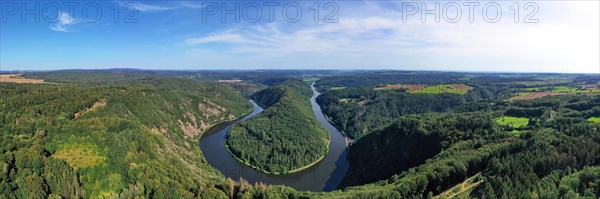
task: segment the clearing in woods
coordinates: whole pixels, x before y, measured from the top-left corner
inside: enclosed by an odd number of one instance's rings
[[[527,126],[529,122],[529,118],[514,117],[504,116],[495,120],[498,124],[505,125],[509,125],[513,127],[514,128],[518,128],[522,127]]]
[[[73,145],[62,148],[52,155],[52,157],[66,161],[71,167],[76,168],[80,168],[91,167],[101,163],[107,158],[99,155],[95,148],[96,147],[85,145]]]
[[[592,117],[586,120],[588,120],[588,121],[596,123],[600,123],[600,117]]]
[[[445,191],[434,197],[432,198],[444,198],[449,199],[457,196],[463,194],[467,194],[476,186],[477,186],[483,182],[483,180],[477,180],[481,173],[477,173],[477,174],[473,176],[466,179],[466,180],[459,184]]]

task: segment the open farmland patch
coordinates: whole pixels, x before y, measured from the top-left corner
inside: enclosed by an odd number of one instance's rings
[[[542,98],[548,96],[567,95],[571,93],[550,92],[521,92],[523,93],[518,93],[518,95],[514,97],[513,97],[509,99],[518,100],[529,100]]]
[[[44,80],[40,79],[31,79],[23,78],[22,75],[18,74],[1,74],[0,77],[0,84],[1,82],[12,83],[34,83],[32,84],[44,83]]]
[[[473,88],[463,84],[452,84],[430,85],[425,85],[407,84],[401,85],[403,84],[395,84],[393,85],[388,85],[374,88],[374,90],[384,90],[405,89],[410,93],[433,94],[450,93],[461,94],[465,94]]]

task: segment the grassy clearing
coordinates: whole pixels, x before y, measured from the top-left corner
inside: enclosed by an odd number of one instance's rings
[[[69,146],[59,150],[51,156],[65,161],[72,167],[75,168],[80,168],[91,167],[99,164],[103,162],[107,157],[100,156],[96,150],[94,146],[81,145],[83,146]]]
[[[600,94],[600,87],[595,87],[595,85],[583,85],[579,88],[568,86],[543,87],[539,87],[523,88],[518,90],[523,92],[518,92],[516,96],[509,99],[511,100],[529,100],[542,98],[548,96],[567,95],[584,94],[588,94],[593,95]]]
[[[394,85],[390,85],[379,87],[373,88],[376,90],[390,90],[402,88],[407,90],[410,93],[429,94],[454,93],[463,95],[467,93],[468,91],[472,90],[472,87],[462,84],[452,84],[430,85],[403,85],[398,84]]]
[[[509,125],[513,127],[514,128],[518,128],[522,127],[527,126],[529,122],[529,118],[512,117],[506,116],[504,116],[497,119],[496,118],[496,123],[503,125]]]
[[[600,92],[600,88],[596,87],[592,87],[586,88],[585,86],[587,85],[584,85],[580,87],[579,88],[567,86],[557,86],[551,91],[554,92],[558,92],[581,93],[585,93]]]
[[[596,123],[600,123],[600,117],[592,117],[586,120],[588,120],[588,121]]]
[[[567,86],[557,86],[551,91],[554,92],[575,92],[579,91],[579,89]]]
[[[424,90],[418,91],[410,91],[414,93],[419,93],[434,94],[447,93],[466,94],[471,88],[467,86],[463,85],[436,85],[434,86],[428,86],[423,89]]]

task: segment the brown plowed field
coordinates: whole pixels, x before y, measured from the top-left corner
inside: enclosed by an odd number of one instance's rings
[[[0,82],[20,83],[33,83],[35,84],[40,83],[44,83],[44,80],[38,79],[29,79],[23,78],[16,74],[1,74],[0,77]]]

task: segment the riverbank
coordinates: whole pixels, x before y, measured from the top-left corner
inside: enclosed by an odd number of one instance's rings
[[[206,161],[213,167],[218,170],[227,178],[236,179],[242,178],[251,183],[262,183],[274,185],[283,185],[288,186],[300,191],[327,191],[335,189],[344,176],[348,168],[345,142],[343,134],[331,125],[324,116],[314,99],[310,99],[311,103],[314,109],[313,111],[319,122],[328,130],[327,153],[311,163],[284,173],[272,174],[271,172],[263,171],[251,165],[246,164],[231,153],[225,143],[229,131],[236,122],[243,121],[248,119],[262,112],[262,108],[257,103],[253,103],[255,110],[249,115],[247,115],[235,122],[232,122],[227,125],[217,125],[203,135],[199,146]]]
[[[198,136],[198,141],[199,143],[205,133],[210,132],[214,127],[225,124],[234,122],[243,118],[249,115],[253,112],[255,108],[253,106],[252,109],[251,109],[245,113],[240,116],[230,120],[227,120],[219,122],[216,123],[208,126],[208,128]]]
[[[344,137],[346,146],[347,147],[352,144],[355,140],[349,135],[347,134],[342,130],[343,131],[338,130],[339,133]],[[324,118],[328,121],[327,122],[335,128],[337,129],[341,129],[330,117],[323,113]],[[314,100],[316,104],[320,106],[317,102],[316,98],[322,93],[319,93],[314,86],[315,83],[314,83],[310,86],[314,89],[312,90],[317,93],[315,97],[314,95]]]

